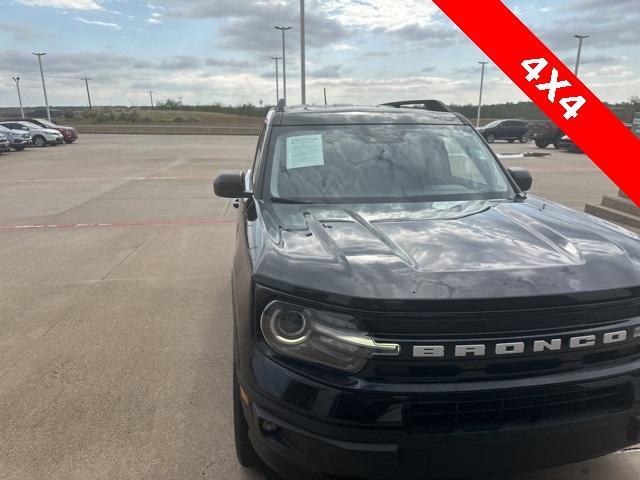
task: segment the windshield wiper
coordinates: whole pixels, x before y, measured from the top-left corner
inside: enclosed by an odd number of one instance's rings
[[[274,197],[270,197],[270,201],[274,203],[291,204],[311,204],[312,202],[301,200],[286,198]]]

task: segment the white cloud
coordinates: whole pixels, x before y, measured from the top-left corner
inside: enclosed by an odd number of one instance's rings
[[[163,21],[156,19],[158,18],[149,18],[147,21],[148,23],[153,24],[161,24],[162,22]]]
[[[75,10],[103,10],[102,6],[94,0],[19,0],[22,4],[34,7],[42,7],[61,8]]]
[[[363,0],[356,2],[349,0],[327,0],[320,5],[321,9],[325,11],[327,15],[345,25],[360,27],[370,30],[375,29],[381,29],[391,31],[401,29],[410,25],[426,26],[434,23],[434,17],[440,10],[429,0]]]
[[[337,44],[333,45],[333,49],[337,51],[351,51],[356,49],[357,48],[353,46],[348,44],[340,43],[341,44]]]
[[[74,17],[74,20],[87,24],[100,26],[105,27],[113,28],[117,30],[121,30],[122,28],[119,24],[107,22],[98,21],[94,20],[88,20],[84,18],[80,17]]]

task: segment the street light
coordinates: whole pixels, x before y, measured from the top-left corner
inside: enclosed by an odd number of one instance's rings
[[[583,44],[584,39],[589,38],[589,35],[574,35],[574,38],[577,38],[579,41],[577,56],[575,68],[575,75],[577,76],[578,74],[581,57],[582,46]]]
[[[306,50],[305,27],[305,0],[300,0],[300,26],[301,48],[301,97],[302,105],[306,105]]]
[[[283,97],[285,101],[285,106],[287,103],[287,99],[286,78],[286,62],[285,39],[285,35],[286,31],[293,29],[291,26],[275,26],[274,28],[282,32],[282,60],[283,82]]]
[[[480,88],[477,117],[476,127],[479,128],[480,126],[481,112],[484,81],[485,66],[490,62],[483,61],[485,62],[480,61],[482,62],[477,62],[482,65]]]
[[[24,113],[20,89],[19,85],[20,77],[11,77],[15,83],[16,85],[18,96],[20,108],[21,116],[21,118],[24,118]]]
[[[48,120],[51,122],[51,117],[49,105],[47,95],[45,80],[43,70],[41,57],[47,54],[45,53],[38,53],[32,52],[34,55],[38,57],[39,66],[40,70],[43,89],[46,108]]]
[[[276,105],[280,99],[279,94],[279,65],[278,61],[282,59],[282,57],[271,57],[271,59],[275,61],[276,82]]]

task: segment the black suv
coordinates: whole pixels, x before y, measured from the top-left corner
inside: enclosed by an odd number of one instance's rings
[[[343,478],[375,480],[467,477],[524,470],[572,462],[606,454],[640,441],[640,236],[596,218],[524,193],[532,184],[531,176],[522,169],[506,169],[469,122],[457,113],[388,107],[284,107],[282,103],[267,115],[251,171],[222,173],[213,184],[217,196],[235,199],[239,209],[232,277],[235,441],[240,464],[249,467],[261,460],[283,477],[311,479]]]
[[[524,120],[496,120],[483,127],[477,129],[489,144],[499,140],[506,140],[512,143],[517,140],[522,143],[526,143],[530,141],[530,138],[528,128],[528,122]]]

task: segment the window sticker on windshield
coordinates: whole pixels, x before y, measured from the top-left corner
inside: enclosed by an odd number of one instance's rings
[[[314,135],[309,135],[290,137],[286,138],[286,169],[292,169],[315,166],[321,166],[325,164],[323,146],[323,138],[319,133]]]

